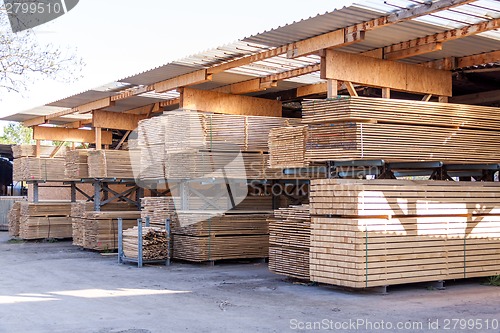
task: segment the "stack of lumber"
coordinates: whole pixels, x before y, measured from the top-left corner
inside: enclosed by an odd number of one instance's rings
[[[70,151],[66,154],[65,161],[65,177],[68,179],[78,179],[89,178],[88,155],[88,150],[81,149],[79,150]]]
[[[55,181],[66,180],[65,175],[65,159],[60,157],[56,158],[45,158],[25,157],[14,159],[13,172],[13,177],[14,181],[43,180],[50,180]]]
[[[231,211],[217,216],[208,215],[206,211],[177,211],[178,223],[174,222],[172,229],[174,246],[173,255],[176,259],[198,262],[232,259],[259,258],[264,258],[268,256],[268,247],[269,239],[267,221],[270,214],[242,212]]]
[[[162,260],[167,259],[169,254],[168,247],[168,240],[166,230],[154,227],[142,227],[142,254],[143,260]],[[138,258],[139,230],[137,226],[123,231],[123,251],[125,256],[129,258]]]
[[[84,214],[83,223],[83,232],[81,246],[86,249],[98,251],[105,251],[116,250],[118,247],[118,218],[123,218],[123,229],[127,229],[137,225],[137,219],[140,218],[140,212],[136,211],[111,211],[93,212],[91,211]]]
[[[139,161],[140,159],[140,151],[103,150],[97,151],[88,151],[89,178],[124,178],[122,179],[134,178],[134,174],[132,164],[132,160]]]
[[[92,210],[93,204],[92,202],[78,201],[71,204],[71,209],[72,229],[72,233],[73,245],[78,246],[83,246],[84,237],[85,231],[85,221],[84,216],[86,211]]]
[[[247,116],[247,133],[246,137],[245,150],[252,151],[268,151],[268,139],[270,132],[274,129],[279,128],[285,126],[289,127],[297,125],[300,125],[301,121],[300,119],[285,118],[267,117],[251,116]]]
[[[57,239],[72,238],[72,223],[70,215],[71,213],[71,203],[59,203],[55,202],[47,203],[39,203],[21,202],[20,212],[21,216],[20,221],[19,238],[27,240],[53,238]]]
[[[295,127],[285,127],[275,128],[270,131],[268,142],[270,155],[269,164],[271,168],[299,168],[306,167],[309,165],[305,160],[305,155],[308,126],[297,126]]]
[[[314,180],[311,189],[311,224],[310,273],[312,281],[349,287],[360,288],[419,282],[499,275],[500,269],[500,185],[493,183],[484,183],[428,181],[374,180],[370,181],[354,180]]]
[[[269,218],[269,267],[270,271],[278,274],[306,280],[310,279],[309,270],[310,226],[311,219],[309,205],[303,205],[301,206],[292,206],[288,208],[282,208],[274,211],[274,218]]]
[[[174,219],[175,211],[175,206],[174,201],[172,197],[146,197],[141,199],[141,217],[144,221],[148,216],[150,220],[150,226],[155,227],[161,228],[165,229],[165,222],[167,218]]]
[[[307,101],[303,102],[303,123],[310,125],[306,146],[305,161],[310,162],[320,162],[328,160],[362,160],[383,159],[390,162],[403,161],[441,161],[451,163],[497,163],[500,149],[496,143],[496,134],[500,127],[500,118],[497,108],[454,104],[352,97],[329,100]]]
[[[8,227],[9,235],[12,237],[19,237],[20,227],[20,223],[21,211],[20,213],[21,205],[21,201],[15,201],[8,214],[8,219],[9,223]]]
[[[36,157],[36,145],[16,145],[12,146],[13,156],[14,159],[25,157]],[[40,158],[49,158],[57,148],[56,146],[40,146]],[[63,146],[56,152],[55,157],[64,157],[69,150],[69,147]]]

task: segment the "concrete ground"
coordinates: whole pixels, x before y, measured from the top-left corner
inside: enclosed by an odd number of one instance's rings
[[[1,232],[0,239],[0,333],[48,332],[95,333],[234,332],[306,332],[310,331],[369,332],[500,332],[500,287],[482,285],[480,280],[461,281],[449,285],[443,292],[418,285],[391,288],[388,295],[352,293],[321,286],[302,285],[270,273],[264,263],[222,264],[214,267],[176,263],[171,266],[150,266],[140,269],[133,266],[116,264],[116,256],[106,256],[74,248],[70,242],[42,243],[20,243],[8,242],[8,234]]]

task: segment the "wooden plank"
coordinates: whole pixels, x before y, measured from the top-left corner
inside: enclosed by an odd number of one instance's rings
[[[296,98],[297,97],[302,97],[319,94],[323,94],[323,93],[327,92],[327,83],[320,83],[316,84],[313,84],[300,87],[297,88]]]
[[[181,103],[181,107],[185,109],[237,115],[269,116],[280,117],[282,116],[282,109],[281,102],[245,96],[238,96],[209,91],[204,91],[188,88],[184,88],[182,94]]]
[[[45,124],[47,121],[45,116],[41,116],[39,117],[33,118],[23,122],[23,126],[28,127],[36,126],[38,125]]]
[[[93,130],[95,130],[95,138],[96,150],[101,150],[102,148],[102,129],[97,127]]]
[[[258,79],[254,79],[233,84],[214,89],[212,91],[221,93],[232,94],[236,95],[248,93],[262,91],[266,89],[262,87],[260,78],[256,78]]]
[[[37,139],[35,139],[35,137],[33,138],[36,140],[35,157],[40,158],[41,154],[41,140]]]
[[[350,95],[350,96],[355,97],[359,96],[352,82],[344,81],[344,83]]]
[[[95,143],[95,135],[94,131],[81,130],[77,129],[69,129],[57,127],[49,127],[35,126],[33,129],[33,138],[36,140],[59,141],[73,142],[88,143]],[[102,144],[112,144],[112,133],[110,132],[106,131],[102,133]]]
[[[456,59],[456,64],[457,68],[461,68],[468,67],[485,64],[492,63],[500,61],[500,50],[495,50],[497,51],[488,52],[470,56],[460,57]]]
[[[293,43],[287,53],[287,58],[294,58],[311,54],[317,52],[322,49],[335,47],[336,46],[342,46],[346,43],[345,31],[344,29],[341,29],[331,32],[315,37]]]
[[[208,74],[206,69],[203,69],[187,74],[176,77],[163,81],[154,84],[155,92],[160,93],[176,89],[180,87],[183,87],[195,84],[203,83],[211,80],[211,75]]]
[[[391,93],[390,88],[382,88],[382,98],[389,99],[390,99]]]
[[[338,94],[338,88],[339,82],[336,80],[330,79],[328,80],[327,81],[327,97],[330,98],[335,98]]]
[[[364,85],[379,87],[387,87],[395,90],[444,96],[452,96],[452,78],[450,72],[431,69],[426,68],[423,70],[422,66],[400,63],[353,54],[330,50],[326,50],[325,67],[322,73],[322,78],[327,79],[333,79],[352,82]]]
[[[144,115],[140,115],[130,114],[111,112],[99,110],[93,112],[92,125],[93,127],[100,128],[108,129],[127,130],[132,131],[136,129],[139,121],[147,117]]]
[[[58,146],[54,148],[53,152],[50,154],[49,158],[53,158],[57,155],[60,150],[65,144],[66,142],[62,141],[64,142],[61,142]]]

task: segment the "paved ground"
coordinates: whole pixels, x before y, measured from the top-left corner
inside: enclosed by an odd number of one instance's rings
[[[444,291],[432,290],[416,285],[394,288],[385,296],[372,294],[350,293],[325,287],[301,285],[269,273],[265,264],[257,263],[209,266],[174,263],[171,267],[147,267],[139,269],[129,265],[119,265],[113,257],[82,251],[71,246],[70,242],[44,243],[9,243],[7,233],[0,233],[0,333],[48,332],[95,333],[231,332],[307,332],[313,329],[343,332],[500,332],[500,288],[482,285],[478,280],[452,284]],[[471,325],[464,330],[460,330],[462,324]]]

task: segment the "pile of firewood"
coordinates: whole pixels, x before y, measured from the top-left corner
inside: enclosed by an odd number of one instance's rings
[[[155,227],[142,227],[143,255],[143,260],[162,260],[168,258],[168,240],[166,230]],[[126,257],[131,258],[138,258],[139,231],[137,226],[123,231],[123,250]]]

